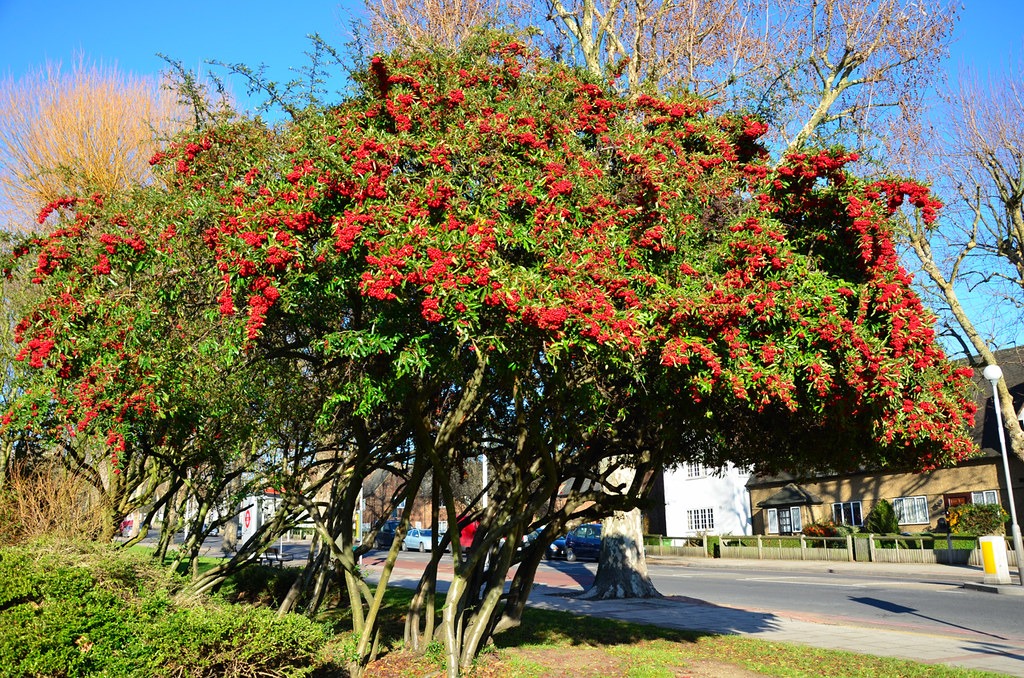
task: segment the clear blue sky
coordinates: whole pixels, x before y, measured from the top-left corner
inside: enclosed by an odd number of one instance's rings
[[[309,47],[305,35],[318,31],[331,45],[342,46],[349,38],[349,20],[363,16],[361,0],[287,0],[282,2],[226,0],[155,2],[115,0],[0,0],[0,76],[19,76],[49,59],[70,63],[76,51],[138,74],[158,74],[164,63],[154,54],[163,52],[195,70],[209,59],[255,66],[265,62],[276,79],[288,79],[288,68],[305,64],[304,51]],[[1011,55],[1024,56],[1024,0],[965,0],[950,66],[954,73],[962,64],[984,69],[990,66],[1006,66]]]
[[[211,59],[229,63],[243,63],[254,67],[265,62],[272,79],[289,80],[289,68],[303,66],[307,61],[304,53],[310,46],[306,36],[317,32],[329,43],[339,48],[350,39],[350,20],[362,17],[363,7],[361,0],[287,0],[279,3],[262,0],[177,0],[173,2],[151,2],[135,0],[0,0],[0,77],[12,76],[16,78],[49,60],[70,64],[76,53],[139,75],[158,75],[167,64],[155,55],[162,52],[192,70],[206,68],[205,61]],[[239,83],[231,88],[237,95],[244,95],[244,86]]]

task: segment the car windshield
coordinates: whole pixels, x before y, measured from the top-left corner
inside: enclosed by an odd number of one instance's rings
[[[420,532],[420,536],[429,537],[433,534],[431,530],[421,530]]]

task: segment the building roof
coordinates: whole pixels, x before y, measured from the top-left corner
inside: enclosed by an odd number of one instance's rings
[[[973,439],[978,443],[986,456],[1001,456],[991,385],[981,376],[985,365],[975,366],[974,386],[977,390],[975,394],[975,401],[978,407],[975,424],[972,434]],[[1024,347],[1016,347],[995,352],[996,360],[1003,373],[1003,377],[1013,400],[1015,412],[1020,413],[1024,404]]]
[[[957,362],[973,367],[974,373],[971,395],[978,408],[975,417],[975,425],[972,431],[972,439],[980,446],[982,457],[999,458],[1001,454],[991,386],[982,375],[985,365],[975,356],[969,360],[963,359]],[[1024,346],[995,351],[995,357],[1003,373],[1003,378],[1012,397],[1015,411],[1021,414],[1024,409]],[[801,480],[796,476],[785,472],[773,475],[753,475],[747,482],[748,488],[790,481]],[[846,476],[851,474],[840,474],[830,471],[822,471],[810,476],[818,478],[841,475]],[[861,473],[871,473],[871,469],[862,469]]]
[[[802,505],[816,505],[824,503],[820,497],[811,493],[803,488],[793,483],[789,483],[777,492],[757,504],[758,507],[764,508],[768,507]]]

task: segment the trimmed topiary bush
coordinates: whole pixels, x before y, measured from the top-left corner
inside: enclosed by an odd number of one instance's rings
[[[899,525],[897,517],[891,503],[884,499],[880,499],[874,506],[868,514],[865,520],[863,531],[876,534],[894,534],[899,532]]]

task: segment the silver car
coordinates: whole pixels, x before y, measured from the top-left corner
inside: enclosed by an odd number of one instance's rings
[[[432,533],[431,529],[424,529],[412,528],[407,533],[403,541],[403,549],[408,550],[417,550],[421,552],[429,551],[431,549]]]

